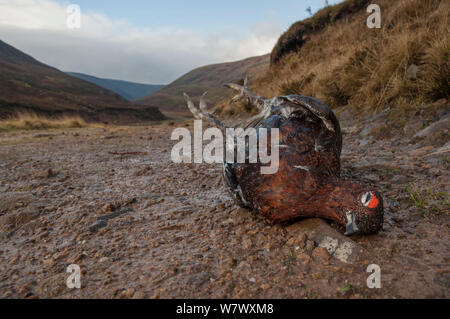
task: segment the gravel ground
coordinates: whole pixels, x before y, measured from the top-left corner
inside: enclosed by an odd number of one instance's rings
[[[270,225],[261,217],[235,206],[222,184],[220,165],[189,165],[172,163],[169,156],[174,142],[169,140],[174,126],[169,123],[155,126],[121,127],[5,133],[0,135],[0,298],[380,298],[384,297],[445,298],[450,297],[449,230],[449,170],[448,145],[428,143],[424,137],[413,143],[410,132],[387,139],[373,138],[364,128],[364,122],[353,125],[343,114],[342,119],[344,129],[343,175],[375,184],[385,198],[386,219],[383,231],[376,235],[344,237],[338,227],[321,220],[305,220],[287,225]],[[382,289],[369,289],[366,285],[368,264],[378,264],[381,269]],[[69,275],[66,270],[70,264],[78,264],[81,269],[81,289],[68,289],[65,283]],[[193,123],[177,124],[192,127]]]

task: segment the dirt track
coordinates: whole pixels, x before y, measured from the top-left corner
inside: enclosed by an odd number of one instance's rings
[[[401,142],[397,139],[383,140],[364,138],[361,128],[347,125],[342,162],[345,177],[361,179],[375,184],[385,197],[386,217],[384,230],[377,235],[347,239],[340,235],[340,230],[321,221],[304,221],[291,225],[271,226],[262,218],[235,206],[222,185],[219,165],[176,165],[170,159],[172,126],[165,124],[161,126],[66,130],[0,134],[0,298],[306,298],[329,297],[373,298],[386,297],[422,297],[433,298],[450,296],[449,229],[448,195],[449,181],[448,153],[429,155],[439,150],[439,146]],[[332,257],[323,246],[323,236],[338,240],[340,245],[346,242],[354,249],[355,258],[346,261],[331,249]],[[66,267],[71,264],[80,264],[82,289],[69,290],[66,286]],[[368,289],[366,268],[369,264],[379,264],[382,272],[382,289]],[[414,205],[411,199],[414,184],[425,199],[423,205]]]

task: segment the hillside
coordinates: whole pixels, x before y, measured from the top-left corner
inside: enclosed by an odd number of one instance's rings
[[[206,66],[193,70],[157,92],[139,100],[136,102],[146,105],[153,105],[158,107],[164,112],[173,112],[188,113],[185,104],[183,94],[185,92],[192,96],[194,101],[197,101],[200,96],[206,91],[208,91],[208,103],[212,106],[230,91],[222,85],[227,82],[235,82],[242,81],[246,74],[258,74],[268,69],[269,63],[269,55],[262,56],[249,58],[241,61],[218,64]]]
[[[382,29],[369,29],[366,24],[369,15],[366,11],[369,2],[365,0],[348,0],[340,4],[325,7],[310,18],[296,23],[281,36],[271,55],[271,66],[269,71],[260,73],[251,83],[252,88],[259,94],[269,97],[280,95],[299,94],[315,96],[340,112],[348,110],[356,114],[367,113],[372,114],[390,108],[388,127],[401,128],[408,123],[410,115],[416,113],[424,105],[430,105],[439,100],[444,103],[449,99],[450,57],[450,30],[449,26],[450,2],[436,0],[378,1],[382,14]],[[244,111],[235,107],[229,107],[226,100],[219,105],[223,115]]]
[[[139,99],[156,92],[164,87],[164,85],[155,85],[138,83],[126,81],[110,79],[100,78],[80,73],[72,72],[65,72],[70,75],[89,82],[114,92],[118,94],[122,97],[129,101]]]
[[[6,118],[24,112],[48,116],[71,115],[78,115],[89,121],[132,121],[138,118],[149,120],[165,118],[157,108],[133,105],[117,94],[93,84],[70,76],[52,67],[46,65],[0,40],[0,118]]]

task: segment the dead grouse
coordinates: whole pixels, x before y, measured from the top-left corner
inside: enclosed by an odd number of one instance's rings
[[[383,199],[377,191],[359,182],[340,179],[340,158],[342,147],[342,137],[339,123],[334,113],[324,104],[315,98],[299,95],[290,95],[267,99],[253,93],[249,88],[247,78],[243,86],[232,84],[225,84],[240,93],[231,102],[244,98],[259,109],[259,114],[251,119],[246,126],[257,129],[266,128],[269,132],[269,146],[270,144],[270,128],[279,128],[279,168],[276,174],[261,175],[261,163],[224,163],[223,175],[226,185],[239,205],[254,210],[276,223],[295,220],[301,217],[317,217],[334,221],[346,228],[346,235],[358,233],[366,234],[375,233],[381,230],[383,223]],[[221,121],[207,111],[204,93],[200,102],[200,107],[196,107],[185,93],[189,109],[197,119],[206,118],[212,121],[223,130],[227,129]]]

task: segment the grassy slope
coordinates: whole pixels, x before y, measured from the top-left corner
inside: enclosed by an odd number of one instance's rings
[[[122,97],[129,101],[139,99],[148,95],[156,92],[164,87],[164,85],[155,85],[138,83],[126,81],[110,79],[100,78],[84,74],[72,72],[66,72],[70,75],[89,82],[97,85],[114,92],[118,94]]]
[[[30,112],[45,115],[78,114],[89,120],[94,119],[106,118],[110,116],[117,117],[118,113],[130,111],[128,115],[144,116],[149,119],[159,119],[163,118],[161,114],[157,109],[143,108],[141,106],[133,105],[115,93],[85,81],[75,78],[42,63],[0,40],[0,118],[8,117],[18,112]]]
[[[350,107],[354,111],[366,111],[375,112],[389,107],[397,120],[395,124],[401,126],[403,115],[415,110],[423,103],[427,104],[440,99],[449,99],[450,57],[449,19],[450,11],[449,1],[429,0],[403,0],[397,1],[381,0],[377,2],[381,6],[382,18],[382,29],[368,29],[366,25],[368,14],[365,6],[357,12],[347,9],[355,6],[356,0],[351,0],[336,6],[327,7],[308,20],[308,24],[322,25],[315,31],[302,35],[288,34],[305,30],[294,27],[281,37],[287,39],[301,38],[305,40],[295,51],[288,50],[292,43],[280,41],[274,49],[271,57],[278,56],[277,61],[273,60],[270,71],[262,73],[250,84],[257,93],[269,97],[288,94],[302,94],[316,96],[334,108],[339,107]],[[223,114],[239,112],[222,102],[219,106]],[[419,69],[415,79],[410,76],[409,67],[415,64]],[[340,19],[323,19],[328,16],[339,16]],[[326,26],[320,24],[329,20]],[[285,55],[279,55],[284,49]]]
[[[328,26],[342,20],[348,19],[348,18],[366,8],[370,2],[369,0],[348,0],[337,5],[329,6],[318,12],[312,17],[295,23],[279,38],[271,53],[271,65],[278,63],[284,56],[290,53],[298,51],[310,38],[310,36],[324,30]]]
[[[240,61],[206,66],[194,70],[181,77],[161,90],[144,98],[137,101],[145,105],[151,105],[159,107],[164,112],[175,112],[188,113],[183,96],[184,92],[188,93],[197,103],[199,96],[208,90],[207,101],[212,106],[227,94],[228,90],[222,86],[227,82],[237,82],[243,79],[246,74],[259,74],[268,69],[269,63],[269,55],[264,56],[255,57]]]

